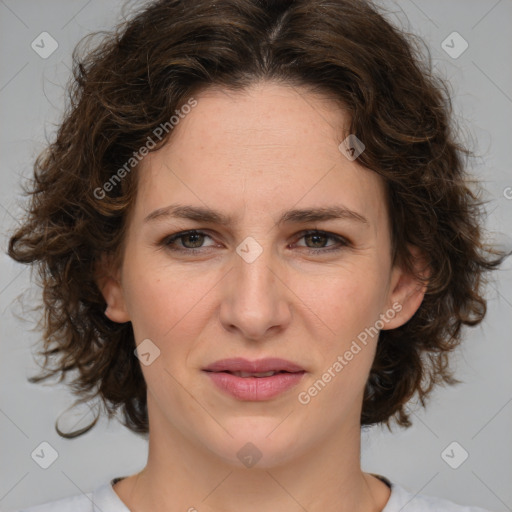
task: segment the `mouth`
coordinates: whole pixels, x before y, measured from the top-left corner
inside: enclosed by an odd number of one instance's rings
[[[218,361],[202,369],[219,390],[239,400],[248,401],[258,401],[269,400],[281,394],[295,386],[301,381],[306,372],[300,365],[281,359],[269,358],[253,361],[239,358]]]
[[[256,373],[250,372],[239,371],[231,372],[233,371],[216,372],[219,373],[225,373],[233,375],[238,377],[245,378],[251,377],[260,378],[271,377],[277,374],[288,373],[304,373],[302,372],[289,372],[282,370],[272,371]]]
[[[281,372],[293,373],[306,371],[300,365],[284,359],[276,358],[265,358],[257,360],[250,360],[242,358],[231,358],[217,361],[204,368],[205,371],[216,372],[225,372],[233,374],[245,374],[237,376],[270,376],[270,372],[276,373]],[[268,373],[269,375],[264,375]]]

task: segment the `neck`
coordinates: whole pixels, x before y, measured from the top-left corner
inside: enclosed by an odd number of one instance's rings
[[[348,426],[307,450],[287,460],[263,464],[265,457],[251,468],[236,466],[182,435],[177,429],[162,421],[153,421],[150,428],[148,460],[145,468],[139,473],[116,484],[115,490],[130,510],[160,512],[172,510],[182,510],[190,512],[253,512],[264,510],[278,510],[282,512],[371,512],[380,512],[389,498],[389,489],[383,482],[361,471],[360,464],[360,425]]]

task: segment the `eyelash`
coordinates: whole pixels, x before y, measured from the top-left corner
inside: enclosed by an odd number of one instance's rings
[[[309,235],[322,235],[329,239],[336,241],[340,245],[327,248],[319,248],[301,247],[311,254],[322,254],[341,251],[343,248],[351,245],[348,240],[338,235],[323,231],[317,230],[307,230],[300,233],[300,237],[299,240]],[[212,238],[211,236],[204,232],[199,230],[187,230],[166,237],[161,241],[159,245],[163,246],[169,250],[177,252],[188,253],[192,253],[202,252],[206,248],[201,247],[197,248],[178,248],[172,245],[176,241],[183,238],[188,235],[203,235],[207,237]]]

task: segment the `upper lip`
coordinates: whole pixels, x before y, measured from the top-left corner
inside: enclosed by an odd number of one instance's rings
[[[262,373],[272,371],[300,372],[305,371],[301,366],[284,359],[276,358],[265,358],[251,361],[243,358],[231,358],[219,360],[207,366],[202,370],[214,372],[235,372]]]

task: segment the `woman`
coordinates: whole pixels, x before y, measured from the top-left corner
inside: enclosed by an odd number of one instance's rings
[[[387,477],[363,472],[360,466],[360,426],[395,422],[404,427],[411,425],[405,406],[414,395],[423,403],[437,382],[454,383],[447,356],[460,343],[462,325],[477,325],[484,317],[483,275],[500,264],[505,255],[483,244],[480,206],[469,186],[462,156],[469,153],[451,134],[449,101],[443,82],[430,74],[410,42],[368,2],[350,0],[274,2],[251,0],[159,1],[150,4],[81,59],[76,55],[70,107],[53,144],[36,161],[34,188],[27,218],[10,240],[9,254],[18,261],[39,266],[45,309],[45,346],[47,373],[31,381],[75,370],[74,390],[83,402],[101,398],[110,417],[120,408],[128,428],[149,438],[148,462],[139,474],[119,477],[92,492],[29,509],[33,511],[170,511],[371,511],[476,510],[438,499],[412,495]]]

